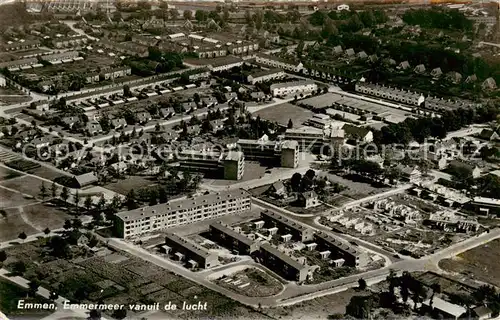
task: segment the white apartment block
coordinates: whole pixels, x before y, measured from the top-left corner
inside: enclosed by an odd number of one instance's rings
[[[280,165],[282,167],[293,168],[297,168],[299,164],[299,145],[297,141],[272,141],[268,139],[267,135],[265,135],[261,138],[256,140],[248,139],[239,139],[237,143],[240,149],[244,154],[246,159],[260,161],[266,161],[273,162]]]
[[[238,214],[247,211],[251,209],[251,201],[250,196],[245,190],[231,190],[217,193],[199,196],[192,198],[171,201],[167,203],[116,213],[115,230],[118,236],[123,238],[127,238],[144,235],[152,232],[156,232],[170,228],[220,217],[231,214]]]
[[[5,87],[7,84],[6,78],[2,75],[0,75],[0,87]]]
[[[282,83],[272,84],[270,87],[273,96],[280,96],[294,94],[300,94],[309,93],[317,90],[318,86],[313,81],[307,80],[302,81],[297,81]]]

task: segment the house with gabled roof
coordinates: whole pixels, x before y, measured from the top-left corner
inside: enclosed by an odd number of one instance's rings
[[[112,127],[115,129],[125,128],[127,125],[127,123],[125,119],[123,118],[115,118],[110,121]]]
[[[417,65],[414,69],[414,72],[418,74],[422,74],[425,73],[426,69],[424,65],[422,64]]]
[[[285,186],[281,180],[279,180],[272,184],[271,185],[268,189],[267,192],[272,195],[279,197],[285,197],[287,193],[286,191],[286,187]]]
[[[398,65],[398,68],[402,70],[406,70],[410,68],[410,65],[408,61],[406,60],[402,62]]]
[[[87,173],[76,176],[73,177],[73,182],[76,187],[81,188],[98,182],[98,178],[97,177],[93,172],[88,172],[90,173]]]
[[[430,73],[434,78],[438,78],[439,77],[443,74],[441,68],[437,67],[430,71],[432,72]]]
[[[299,193],[298,200],[300,204],[300,205],[306,209],[311,208],[317,206],[321,204],[319,200],[318,195],[313,191],[308,191],[300,194]]]

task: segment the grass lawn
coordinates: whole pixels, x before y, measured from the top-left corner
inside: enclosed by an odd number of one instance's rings
[[[38,233],[38,230],[26,223],[21,216],[20,212],[17,208],[14,208],[5,210],[6,213],[6,217],[0,217],[0,241],[16,240],[18,236],[21,232],[25,232],[28,235]]]
[[[5,280],[0,279],[0,310],[7,316],[16,316],[16,318],[22,317],[23,319],[27,319],[31,318],[36,319],[40,319],[52,313],[52,312],[48,310],[44,310],[34,309],[28,310],[18,309],[17,306],[19,300],[25,300],[26,303],[50,303],[50,301],[41,297],[30,298],[26,298],[27,294],[26,290],[20,287]]]
[[[53,180],[59,177],[64,176],[63,174],[49,168],[42,166],[41,167],[31,170],[31,174],[50,180],[54,181]]]
[[[142,187],[152,185],[157,183],[156,181],[148,177],[140,176],[129,176],[125,179],[121,179],[106,185],[104,187],[117,193],[125,195],[129,193],[130,190],[134,189],[135,192]]]
[[[39,195],[40,187],[44,181],[35,177],[31,176],[24,176],[19,178],[8,180],[1,183],[0,184],[8,188],[16,190],[21,192],[35,197]],[[50,189],[50,185],[45,181],[45,186]]]
[[[25,198],[22,194],[5,189],[0,187],[0,209],[10,208],[10,207],[26,205],[35,202],[35,200],[33,199],[29,199]]]
[[[468,276],[473,279],[492,284],[496,286],[500,286],[500,266],[497,261],[498,257],[500,254],[500,239],[497,239],[478,247],[465,252],[451,259],[444,259],[439,262],[439,266],[445,270],[462,274]]]
[[[45,229],[47,227],[52,230],[55,229],[62,228],[64,224],[65,220],[74,218],[64,211],[56,207],[46,203],[40,203],[33,205],[27,206],[23,208],[25,217],[34,225],[41,229]]]
[[[284,103],[279,105],[274,106],[263,109],[255,113],[255,116],[259,116],[263,119],[276,122],[283,126],[287,126],[291,118],[295,128],[301,127],[303,123],[313,115],[312,111],[294,105],[289,103]]]
[[[307,301],[302,302],[291,306],[274,308],[268,309],[264,309],[264,313],[276,319],[297,319],[301,320],[316,319],[327,319],[329,315],[338,314],[344,314],[346,307],[353,296],[361,295],[362,296],[371,294],[367,291],[358,291],[354,289],[348,289],[348,290]]]

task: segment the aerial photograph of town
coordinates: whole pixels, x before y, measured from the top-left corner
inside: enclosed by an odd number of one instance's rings
[[[321,320],[342,319],[397,320],[500,320],[500,23],[500,0],[272,0],[0,0],[0,320],[119,320],[208,319]]]

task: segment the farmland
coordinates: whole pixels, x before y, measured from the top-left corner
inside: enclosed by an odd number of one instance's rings
[[[490,283],[496,286],[500,286],[500,267],[497,261],[497,259],[500,253],[500,240],[497,239],[481,246],[470,250],[450,259],[446,259],[439,262],[439,266],[446,271],[458,273],[479,281]]]
[[[73,300],[82,302],[93,301],[101,301],[114,304],[145,304],[158,303],[162,305],[170,303],[180,305],[184,302],[189,303],[206,302],[209,307],[207,317],[228,317],[233,318],[237,316],[253,318],[257,315],[255,311],[219,294],[209,290],[190,281],[147,262],[124,253],[113,252],[106,248],[99,248],[97,255],[82,247],[72,246],[72,259],[66,260],[57,260],[43,253],[46,239],[19,245],[6,249],[8,258],[4,264],[8,269],[17,261],[23,261],[26,266],[25,278],[30,279],[38,278],[42,286],[48,289],[57,291],[60,295]],[[176,310],[167,316],[183,319],[197,317],[196,311]],[[140,318],[140,313],[128,310],[128,316],[134,318]]]
[[[10,317],[23,317],[24,319],[31,318],[42,318],[52,313],[47,310],[42,310],[36,309],[28,310],[18,309],[17,304],[20,299],[24,299],[26,303],[50,303],[50,301],[39,297],[31,298],[26,298],[27,294],[27,291],[5,280],[0,279],[0,310],[6,315]]]

